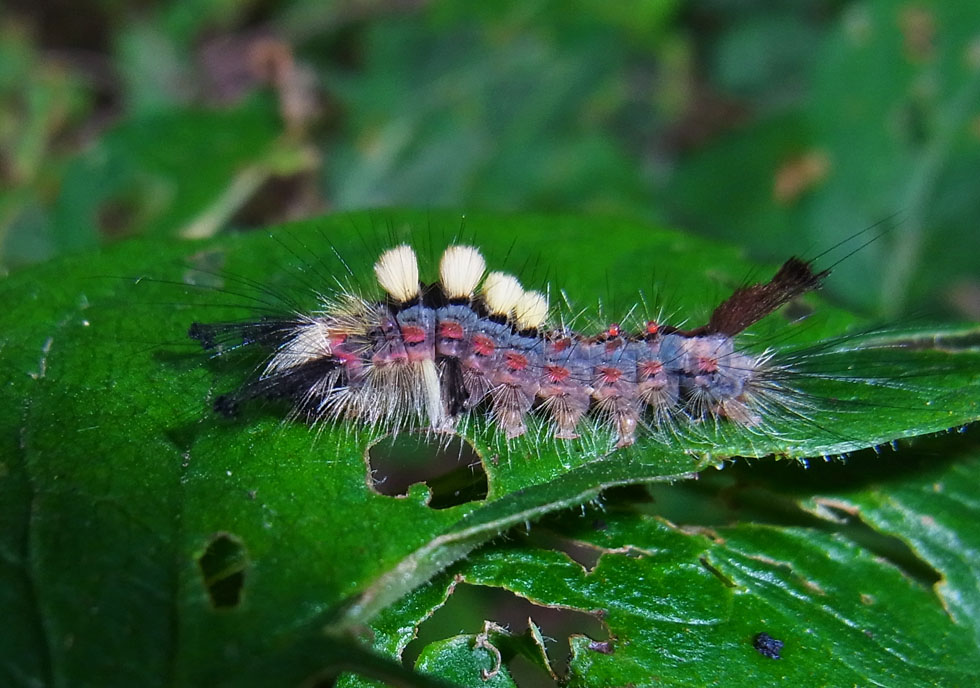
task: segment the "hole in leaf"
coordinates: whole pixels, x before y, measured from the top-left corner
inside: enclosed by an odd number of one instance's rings
[[[878,531],[862,519],[859,513],[853,514],[829,504],[823,504],[822,507],[839,518],[839,525],[837,531],[868,551],[888,561],[911,578],[930,588],[942,579],[940,573],[919,556],[903,541],[895,536]]]
[[[541,528],[536,528],[524,538],[529,544],[542,549],[550,549],[562,552],[572,560],[581,565],[587,573],[591,573],[595,568],[602,554],[609,551],[597,546],[568,538],[552,531]]]
[[[486,498],[488,491],[487,477],[479,456],[470,444],[459,438],[455,438],[447,444],[428,442],[418,437],[399,435],[392,438],[388,438],[370,448],[368,455],[372,488],[381,494],[392,496],[406,496],[411,485],[418,483],[426,483],[431,491],[429,506],[437,510]]]
[[[653,484],[647,487],[656,505],[656,513],[674,523],[685,526],[720,527],[742,521],[789,527],[801,527],[841,534],[872,554],[882,558],[925,587],[931,587],[941,579],[940,573],[896,536],[876,529],[863,520],[860,513],[852,513],[828,501],[820,504],[825,517],[820,517],[803,508],[799,502],[822,492],[843,492],[881,486],[886,492],[890,481],[898,481],[908,472],[929,470],[925,463],[934,457],[907,451],[882,457],[870,450],[851,455],[846,461],[813,462],[806,468],[797,463],[788,461],[762,466],[739,462],[722,472],[706,472],[697,480],[668,486]]]
[[[227,533],[222,533],[215,536],[197,561],[201,572],[203,582],[215,609],[228,609],[240,605],[248,559],[243,542],[238,537]]]
[[[481,634],[488,619],[507,629],[516,636],[527,636],[525,647],[533,647],[528,618],[538,627],[545,640],[548,663],[556,676],[566,676],[571,652],[569,638],[575,634],[591,638],[590,649],[607,654],[616,651],[607,629],[597,615],[582,611],[537,605],[505,589],[465,584],[459,584],[443,606],[419,626],[417,637],[405,649],[403,659],[406,666],[412,667],[425,646],[432,642],[461,634]],[[516,685],[522,688],[560,685],[541,664],[519,653],[505,651],[503,661]]]

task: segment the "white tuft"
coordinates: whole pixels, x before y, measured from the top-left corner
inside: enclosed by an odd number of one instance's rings
[[[377,279],[385,291],[398,302],[407,302],[419,295],[419,275],[416,254],[410,246],[402,245],[384,252],[375,264],[374,269]]]
[[[510,316],[513,310],[524,293],[523,289],[516,277],[500,272],[492,272],[487,275],[483,285],[483,295],[489,311],[494,314]]]
[[[333,353],[329,340],[330,331],[327,322],[321,319],[313,318],[297,327],[289,338],[277,351],[268,363],[263,374],[267,376],[276,373],[305,364],[314,360],[330,357]]]
[[[548,301],[544,294],[536,291],[529,291],[524,293],[518,301],[514,309],[517,322],[521,329],[532,329],[539,328],[546,321],[548,314]]]
[[[435,363],[432,359],[425,359],[420,362],[421,368],[421,375],[425,397],[425,405],[431,428],[437,430],[443,427],[445,422],[444,409],[444,403],[442,399],[442,386]]]
[[[448,246],[441,259],[439,269],[441,283],[446,294],[450,298],[470,298],[485,271],[486,265],[484,258],[476,248],[468,246]]]

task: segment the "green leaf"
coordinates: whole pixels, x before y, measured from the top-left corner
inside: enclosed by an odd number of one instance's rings
[[[364,237],[380,218],[365,214],[320,219],[283,228],[277,240],[257,234],[196,243],[133,241],[103,253],[54,261],[6,279],[1,320],[4,396],[0,421],[4,441],[0,502],[0,591],[4,615],[25,631],[0,637],[0,666],[16,682],[117,684],[158,683],[259,685],[271,675],[280,683],[299,682],[323,670],[365,668],[354,641],[375,620],[375,647],[396,657],[421,618],[439,602],[404,597],[478,546],[513,526],[595,499],[607,486],[684,479],[734,456],[831,454],[970,422],[977,417],[978,357],[971,327],[854,335],[814,350],[811,379],[800,381],[804,392],[837,398],[836,403],[805,396],[814,412],[834,412],[831,423],[806,422],[792,415],[755,430],[723,423],[680,431],[670,444],[651,440],[629,451],[611,452],[609,437],[563,444],[522,440],[506,443],[477,421],[464,434],[481,455],[488,486],[487,498],[432,509],[427,485],[414,485],[403,498],[381,494],[371,486],[369,446],[378,438],[362,428],[311,429],[282,419],[282,410],[256,407],[234,422],[211,417],[208,400],[233,388],[249,375],[256,361],[230,354],[211,361],[185,336],[190,323],[241,317],[264,305],[283,306],[279,294],[315,307],[313,288],[329,291],[342,273],[330,247],[342,252],[366,291],[377,250]],[[468,216],[464,232],[478,236],[494,268],[519,240],[529,285],[544,283],[543,261],[574,303],[587,305],[602,294],[606,317],[621,321],[654,271],[667,273],[668,311],[698,321],[750,271],[736,251],[659,228],[609,218]],[[438,233],[457,234],[460,218],[452,213],[388,212],[383,219],[389,240],[412,236],[438,256]],[[759,348],[777,336],[798,348],[838,332],[854,319],[832,309],[806,324],[780,322],[778,314],[754,331]],[[381,612],[403,603],[413,611],[394,636]],[[840,372],[856,357],[860,359],[849,380],[826,380],[818,373]],[[882,367],[862,370],[865,344]],[[327,625],[344,638],[322,634]],[[881,414],[878,400],[895,413]]]
[[[515,688],[516,686],[505,668],[501,666],[502,661],[500,651],[494,643],[498,643],[509,635],[504,629],[494,628],[492,634],[488,631],[474,637],[459,636],[430,644],[416,662],[416,670],[425,673],[433,673],[461,684],[471,682],[475,675],[479,677],[483,684],[492,688]]]
[[[977,573],[980,569],[980,539],[973,525],[977,516],[977,487],[980,468],[976,447],[967,457],[951,457],[957,462],[938,466],[932,461],[915,473],[892,480],[882,487],[815,495],[802,501],[802,505],[822,517],[839,520],[841,512],[859,519],[876,530],[890,534],[906,543],[914,553],[939,574],[935,589],[951,621],[973,637],[974,648],[980,647],[980,602]],[[980,658],[963,657],[962,666],[972,660],[974,667],[980,666]]]
[[[596,616],[608,628],[609,644],[583,635],[571,636],[572,656],[565,681],[571,686],[645,685],[655,675],[658,685],[753,685],[795,681],[801,684],[974,685],[980,673],[977,637],[977,544],[971,535],[977,514],[980,456],[974,442],[936,466],[841,493],[813,496],[802,503],[825,518],[835,509],[864,521],[880,534],[904,540],[938,572],[941,582],[933,589],[901,567],[902,558],[885,558],[834,519],[828,528],[751,523],[717,527],[683,527],[639,511],[594,511],[545,520],[544,528],[554,535],[487,546],[452,568],[432,586],[447,596],[460,584],[501,587],[542,606],[580,610]],[[752,645],[760,632],[782,641],[779,661],[762,655]],[[711,492],[713,500],[738,498],[729,490]],[[472,670],[467,680],[454,673],[461,685],[478,685]],[[457,645],[473,644],[476,636],[453,637]],[[597,560],[580,564],[582,550],[591,551]]]

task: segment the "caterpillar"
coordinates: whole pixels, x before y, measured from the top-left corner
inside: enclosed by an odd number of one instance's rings
[[[650,319],[634,330],[613,322],[596,332],[581,332],[551,315],[548,293],[525,289],[514,275],[489,269],[481,252],[472,245],[450,244],[438,262],[438,281],[422,282],[416,252],[408,243],[383,251],[374,265],[374,276],[386,296],[372,301],[346,285],[319,296],[317,309],[245,322],[192,323],[187,334],[206,350],[221,353],[227,345],[258,347],[268,355],[254,378],[214,401],[215,412],[234,417],[242,404],[257,399],[283,400],[292,406],[290,415],[313,424],[351,422],[392,433],[421,431],[441,435],[452,434],[463,421],[482,413],[507,441],[528,434],[530,418],[538,418],[548,437],[561,443],[601,428],[616,449],[633,445],[641,434],[664,439],[681,427],[730,425],[765,432],[765,420],[774,413],[801,416],[800,397],[788,383],[795,371],[767,350],[753,354],[737,345],[736,338],[747,328],[794,299],[820,287],[831,270],[815,271],[812,261],[790,257],[769,281],[741,287],[714,309],[705,325],[687,329]]]

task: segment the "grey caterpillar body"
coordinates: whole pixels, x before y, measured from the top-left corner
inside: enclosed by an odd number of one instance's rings
[[[554,439],[571,440],[592,422],[609,430],[618,448],[633,444],[640,430],[662,431],[684,422],[723,421],[749,427],[759,424],[764,409],[781,403],[774,389],[784,372],[768,355],[743,352],[734,343],[737,334],[794,298],[819,287],[829,271],[814,272],[810,262],[791,257],[769,282],[742,287],[715,309],[706,326],[685,330],[650,320],[639,332],[627,332],[614,323],[600,333],[588,334],[548,323],[549,307],[545,294],[525,290],[513,275],[487,271],[484,257],[473,246],[451,245],[441,257],[438,283],[422,284],[415,252],[406,244],[383,252],[373,270],[387,297],[371,302],[348,289],[322,298],[315,312],[234,324],[192,324],[188,335],[209,350],[230,338],[268,350],[268,359],[257,377],[214,403],[216,411],[232,416],[240,403],[256,398],[284,399],[293,406],[293,414],[312,422],[352,421],[391,432],[418,430],[450,433],[465,416],[486,409],[495,427],[509,439],[527,433],[529,415],[541,416]]]

